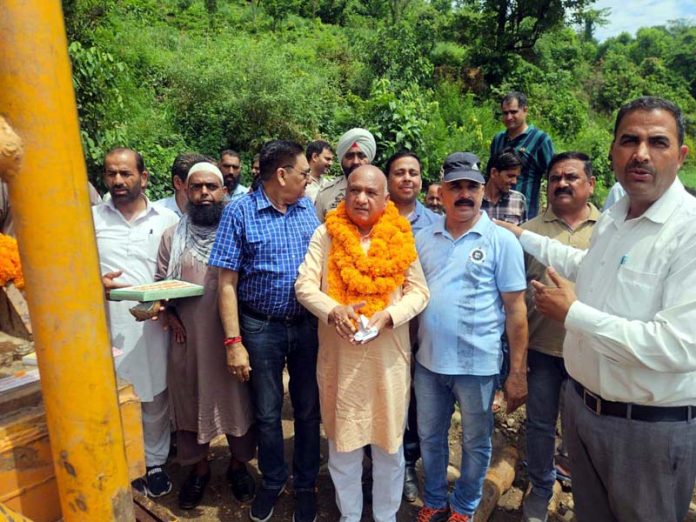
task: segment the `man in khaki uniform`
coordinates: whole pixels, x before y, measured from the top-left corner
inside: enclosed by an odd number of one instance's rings
[[[559,410],[559,395],[563,384],[568,378],[563,359],[563,341],[566,333],[563,324],[539,313],[533,304],[533,289],[530,283],[526,294],[529,330],[528,358],[527,437],[528,472],[532,486],[531,494],[524,501],[524,520],[532,522],[546,521],[548,504],[556,477],[554,462],[556,422]],[[563,243],[583,250],[588,248],[593,229],[601,213],[589,200],[594,190],[595,181],[589,156],[579,152],[566,152],[555,156],[551,159],[548,176],[548,198],[549,206],[544,213],[523,224],[522,228],[557,240]],[[525,253],[525,262],[528,281],[536,280],[548,285],[547,267],[530,255]]]
[[[340,137],[336,151],[344,176],[338,177],[322,187],[316,197],[315,207],[319,221],[324,222],[326,213],[338,206],[345,196],[348,175],[354,170],[362,165],[371,164],[376,154],[376,143],[373,135],[368,130],[360,128],[353,128]]]

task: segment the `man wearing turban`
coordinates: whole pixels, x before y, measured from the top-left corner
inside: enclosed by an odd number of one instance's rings
[[[334,209],[344,199],[347,185],[347,177],[355,169],[363,165],[372,163],[376,154],[376,143],[373,135],[368,130],[360,128],[352,128],[339,138],[336,151],[344,176],[337,178],[322,188],[317,195],[315,202],[315,207],[319,220],[323,223],[327,211]]]

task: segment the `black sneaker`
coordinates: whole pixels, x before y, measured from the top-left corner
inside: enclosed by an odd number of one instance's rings
[[[147,467],[147,472],[145,478],[147,485],[147,493],[150,498],[157,498],[168,494],[172,491],[173,485],[168,475],[161,466],[154,466],[152,467]]]
[[[295,494],[295,511],[293,515],[293,522],[315,522],[317,518],[316,492],[312,490],[313,491],[297,491]]]
[[[203,476],[199,476],[192,471],[181,487],[179,494],[179,507],[184,510],[193,509],[199,505],[203,498],[206,487],[211,477],[210,472]]]
[[[254,498],[255,488],[255,482],[253,478],[246,467],[245,465],[243,468],[235,469],[229,467],[226,473],[226,477],[231,486],[232,492],[236,500],[241,503],[249,502]]]
[[[146,477],[141,477],[136,479],[131,482],[131,487],[137,492],[142,495],[147,495],[147,486]]]
[[[262,487],[257,493],[249,513],[250,519],[255,522],[265,522],[269,520],[273,513],[275,504],[278,498],[285,490],[285,484],[281,488],[266,488]]]

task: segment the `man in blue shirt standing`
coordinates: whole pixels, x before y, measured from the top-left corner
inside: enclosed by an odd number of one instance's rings
[[[443,219],[417,200],[422,187],[421,164],[419,157],[413,152],[403,150],[394,154],[386,161],[384,171],[387,175],[389,196],[401,215],[408,219],[414,235],[420,230]],[[405,465],[403,496],[407,502],[414,502],[418,495],[418,479],[416,471],[416,464],[420,456],[420,448],[417,427],[416,400],[412,388],[409,405],[407,423],[403,441]],[[415,326],[411,331],[411,341],[415,346]],[[416,324],[414,319],[412,326]]]
[[[514,190],[523,194],[527,202],[527,216],[530,220],[539,213],[539,197],[542,178],[546,174],[550,160],[554,154],[552,142],[548,135],[533,125],[529,125],[526,120],[528,109],[526,96],[522,93],[513,91],[504,96],[501,102],[502,121],[506,128],[495,136],[490,145],[490,156],[486,171],[490,172],[492,159],[503,149],[507,147],[512,147],[524,158],[524,165]]]
[[[526,366],[527,326],[524,294],[526,282],[523,254],[512,234],[503,234],[481,209],[485,179],[478,168],[479,160],[474,154],[457,152],[448,156],[443,167],[442,199],[446,214],[444,220],[422,230],[416,236],[417,249],[431,294],[431,300],[420,316],[414,385],[418,404],[418,429],[425,475],[424,506],[419,513],[418,522],[469,522],[481,498],[483,481],[491,457],[493,421],[492,402],[502,361],[501,337],[504,329],[508,336],[510,348],[510,373],[504,386],[509,413],[524,402],[526,395]],[[462,419],[462,452],[461,475],[449,500],[446,473],[448,461],[448,431],[455,400],[459,403]]]
[[[316,381],[317,339],[317,320],[298,303],[294,290],[294,283],[312,235],[319,223],[311,201],[303,196],[310,172],[303,148],[297,143],[278,140],[265,144],[260,154],[260,188],[248,196],[233,200],[225,209],[209,260],[210,265],[219,267],[219,307],[226,338],[227,362],[231,374],[242,381],[251,381],[258,438],[258,460],[263,482],[251,507],[250,518],[257,522],[264,522],[272,516],[276,500],[284,490],[289,474],[284,458],[284,445],[281,422],[283,395],[282,373],[286,360],[290,377],[289,390],[293,406],[295,430],[293,468],[293,483],[296,501],[294,522],[313,522],[316,518],[315,482],[319,467],[319,401]]]

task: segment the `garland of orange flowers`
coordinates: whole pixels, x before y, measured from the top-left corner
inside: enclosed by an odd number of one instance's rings
[[[15,286],[20,289],[24,287],[24,281],[18,249],[17,242],[13,237],[6,235],[0,234],[0,287],[4,286],[10,282],[14,282]]]
[[[360,243],[360,234],[355,224],[350,221],[345,210],[345,203],[341,202],[337,208],[328,214],[325,221],[327,230],[332,240],[328,263],[328,295],[342,304],[351,304],[365,301],[366,305],[358,311],[368,317],[388,306],[391,294],[403,284],[406,271],[417,257],[414,238],[408,220],[399,214],[397,208],[392,202],[388,202],[384,213],[373,227],[370,246],[366,254]]]

